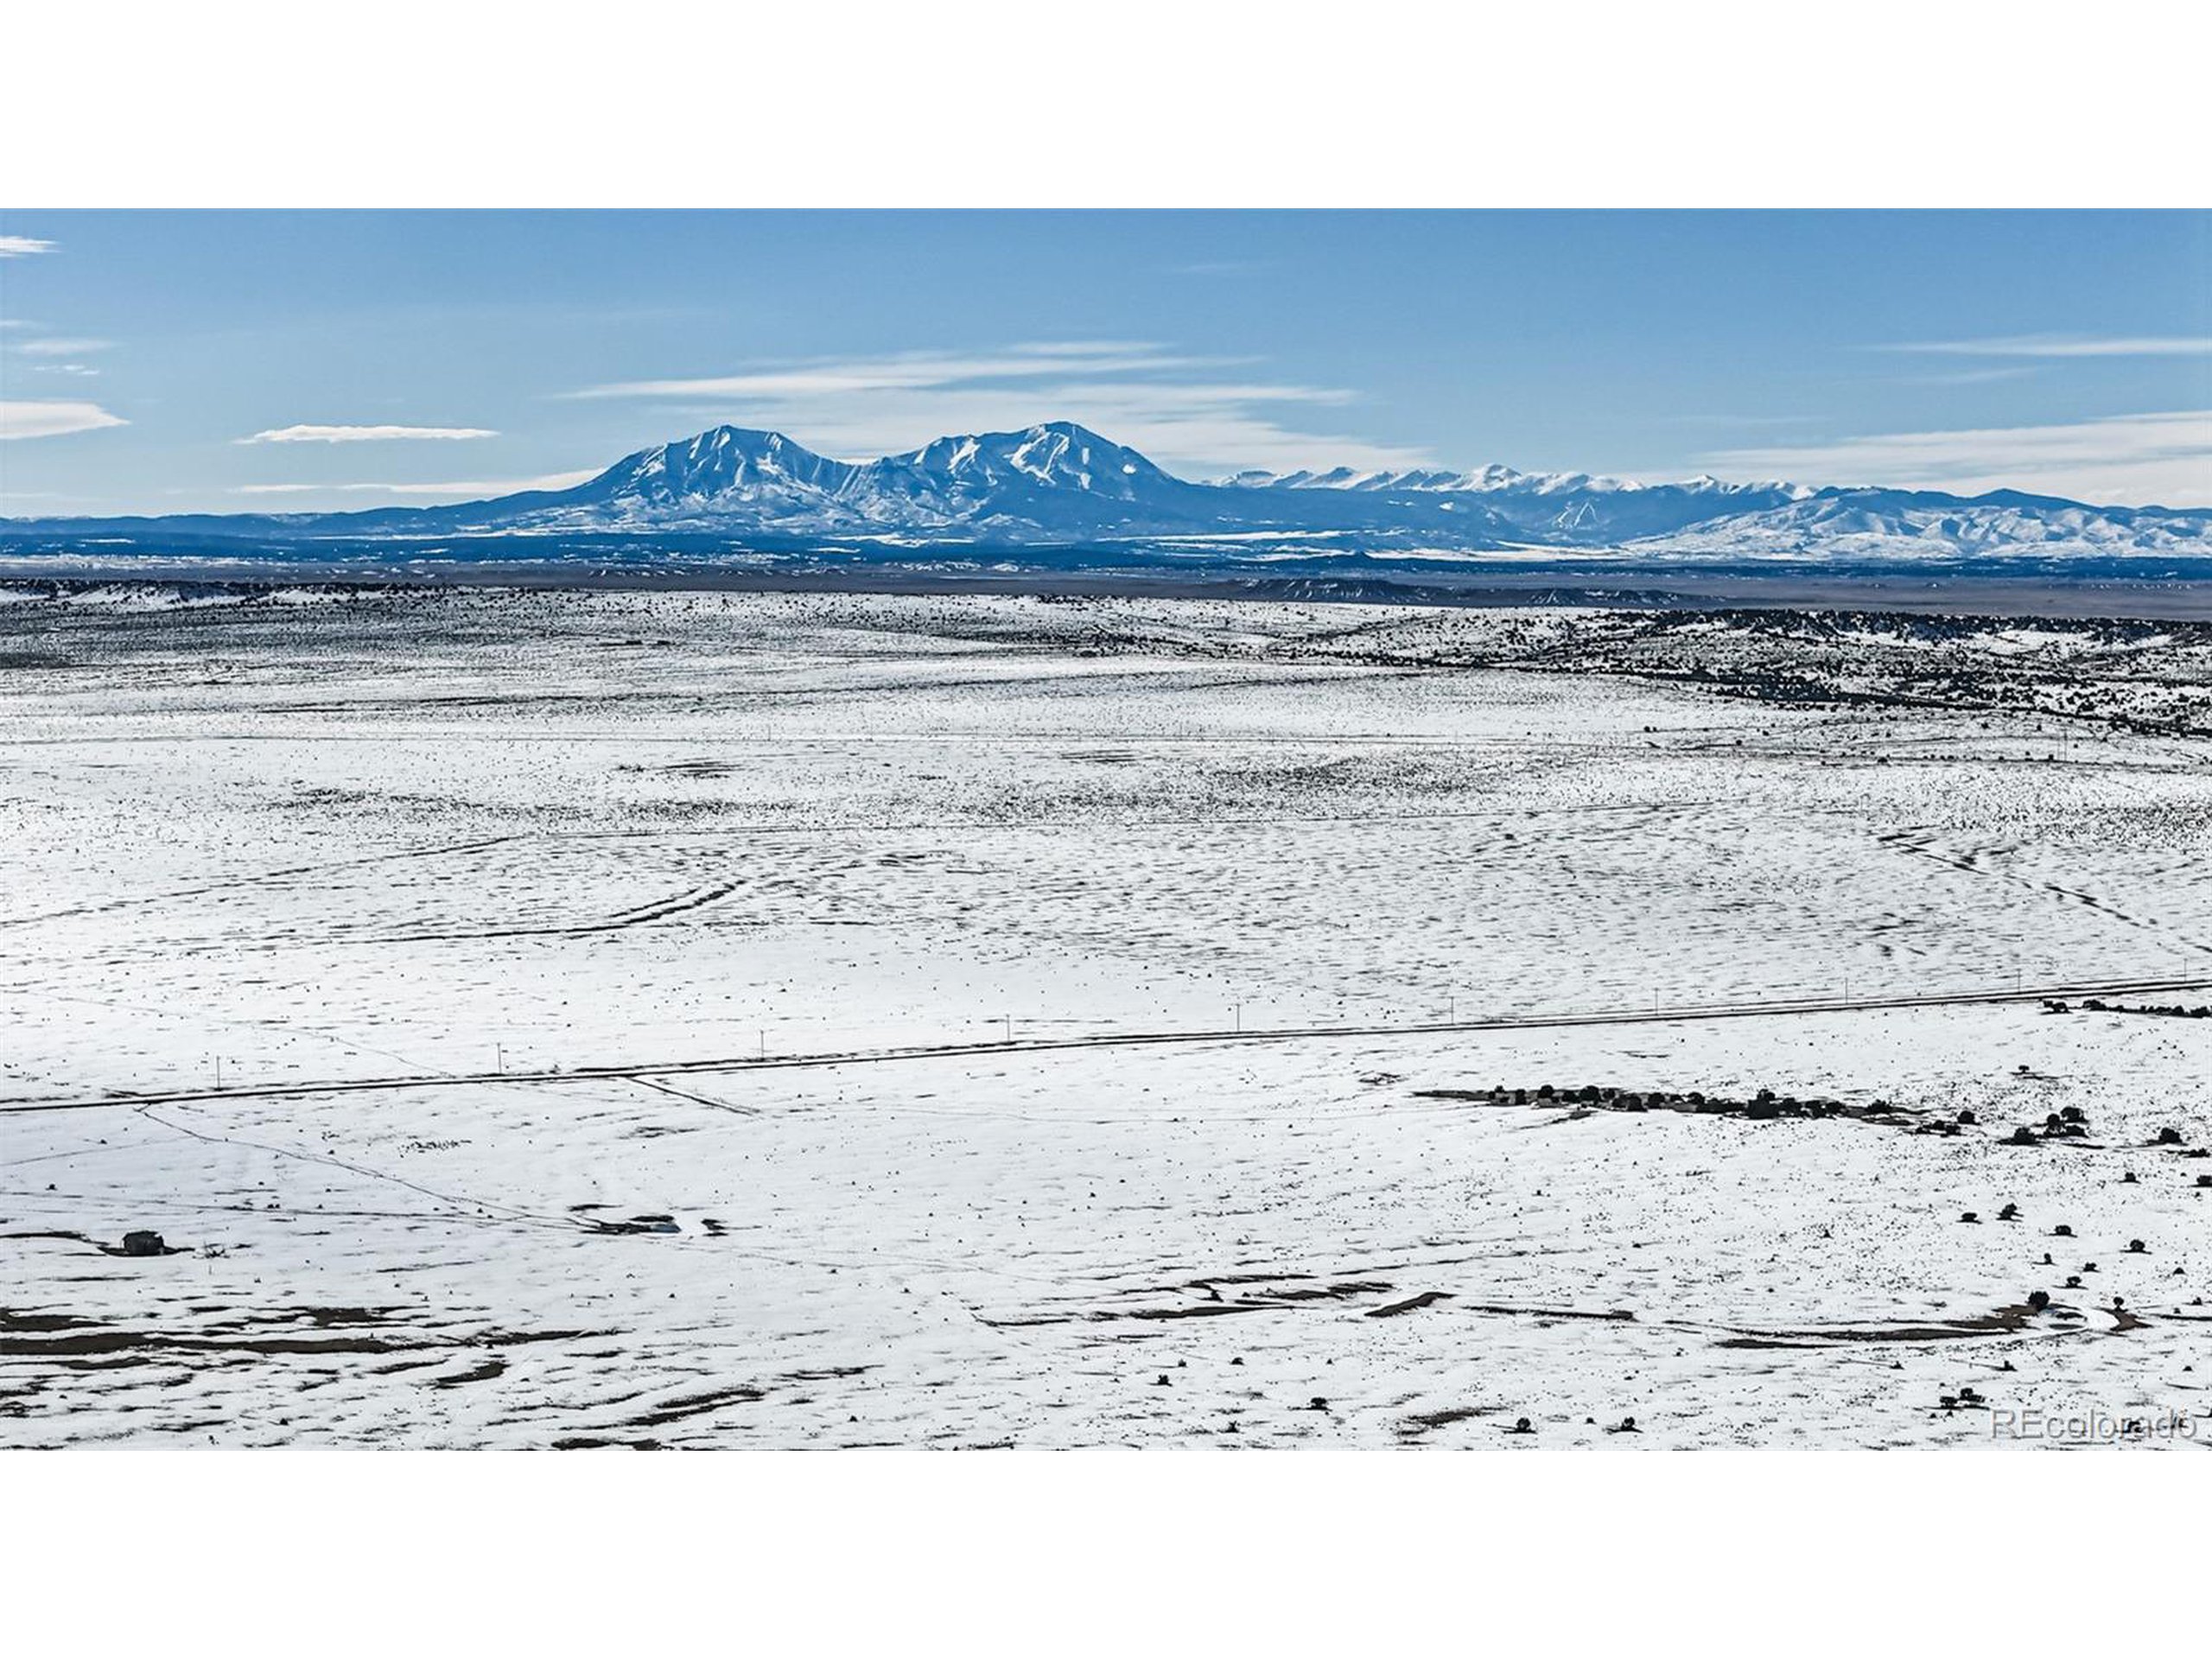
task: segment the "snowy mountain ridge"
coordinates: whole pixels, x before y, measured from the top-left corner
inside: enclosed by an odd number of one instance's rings
[[[1243,472],[1214,483],[1180,480],[1135,450],[1069,421],[1011,430],[944,436],[904,453],[858,462],[826,458],[779,432],[726,425],[637,451],[576,486],[449,505],[346,512],[92,519],[0,519],[0,544],[64,550],[95,536],[236,543],[455,537],[460,557],[498,558],[499,541],[583,536],[650,547],[654,536],[781,548],[819,538],[918,545],[1045,549],[1173,543],[1186,562],[1247,563],[1262,544],[1294,545],[1333,558],[1465,556],[1558,548],[1650,559],[1887,563],[2212,556],[2212,511],[2101,506],[2007,491],[1967,498],[1935,491],[1694,480],[1649,483],[1571,473],[1524,473],[1510,468]]]
[[[1728,483],[1707,474],[1674,483],[1656,483],[1580,473],[1528,473],[1493,463],[1465,473],[1433,468],[1363,472],[1351,467],[1272,473],[1254,470],[1236,473],[1221,481],[1227,486],[1245,488],[1281,488],[1554,494],[1579,492],[1599,493],[1630,493],[1662,489],[1720,494],[1780,492],[1805,496],[1816,493],[1807,486],[1783,482]]]

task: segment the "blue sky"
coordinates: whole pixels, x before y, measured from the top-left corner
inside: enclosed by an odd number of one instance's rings
[[[1697,474],[1980,489],[2005,485],[2110,502],[2212,505],[2212,213],[71,213],[0,212],[0,513],[297,510],[435,502],[570,480],[639,448],[721,422],[772,428],[846,459],[913,447],[940,434],[1076,418],[1192,477],[1255,467],[1504,464],[1656,478]]]

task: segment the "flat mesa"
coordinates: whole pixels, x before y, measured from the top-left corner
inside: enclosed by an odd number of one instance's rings
[[[36,581],[0,587],[0,1444],[512,1446],[1190,1444],[1491,1446],[2050,1443],[2024,1424],[2126,1401],[2136,1440],[2201,1411],[2212,1138],[2212,624],[1854,610],[1353,605],[1119,594],[585,590]],[[1128,463],[1039,449],[1024,462],[1126,474]]]

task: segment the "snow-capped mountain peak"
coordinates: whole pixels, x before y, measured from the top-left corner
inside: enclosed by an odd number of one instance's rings
[[[726,425],[631,454],[576,490],[581,499],[652,505],[747,499],[761,491],[808,493],[836,488],[853,468],[810,451],[779,433]]]
[[[1139,453],[1071,422],[1053,422],[1017,430],[943,437],[911,452],[870,464],[872,467],[930,477],[949,486],[968,487],[1016,484],[1027,488],[1074,489],[1127,499],[1142,486],[1179,483]]]

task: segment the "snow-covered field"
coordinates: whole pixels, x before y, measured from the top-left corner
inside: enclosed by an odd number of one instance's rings
[[[1964,642],[1856,635],[1853,684],[1724,619],[1669,628],[1597,612],[1441,612],[1173,601],[599,593],[206,594],[124,588],[0,597],[0,1445],[2050,1445],[2025,1414],[2139,1421],[2126,1444],[2210,1446],[2212,1023],[2125,1009],[2212,1001],[2212,744],[2187,723],[2207,684],[2189,641],[2000,624]],[[2122,1012],[2044,1011],[2037,990],[2131,981],[2180,988],[2102,997]],[[1845,1110],[1705,1110],[1767,1090]],[[2059,676],[2095,685],[2095,719],[2060,719]],[[2007,691],[1967,706],[1959,653]],[[2087,1133],[2005,1142],[2075,1108]],[[170,1254],[117,1254],[135,1230],[160,1232]]]

